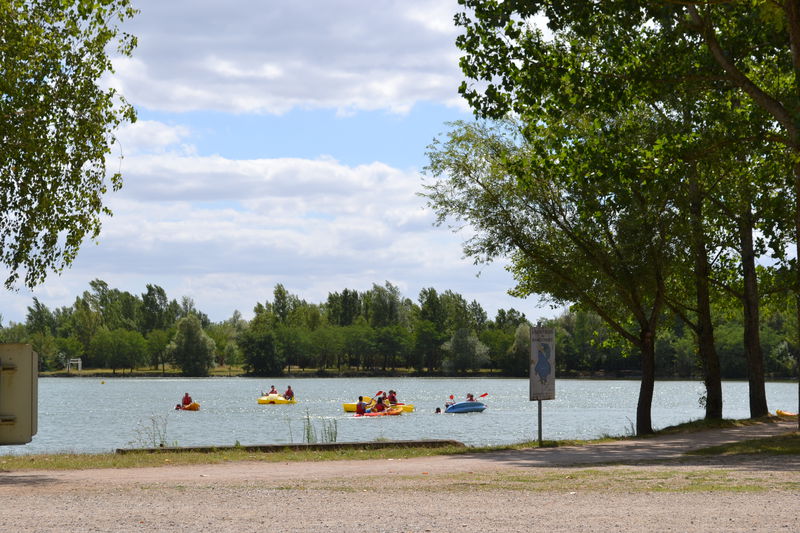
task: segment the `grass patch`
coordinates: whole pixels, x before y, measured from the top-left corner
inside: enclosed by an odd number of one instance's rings
[[[128,468],[200,464],[215,464],[244,461],[283,462],[388,459],[400,459],[441,455],[476,454],[507,450],[515,450],[539,447],[537,441],[528,441],[511,445],[479,447],[469,447],[415,448],[411,447],[372,449],[350,448],[330,450],[315,450],[267,452],[256,452],[239,449],[222,449],[211,452],[178,452],[167,455],[147,453],[0,455],[0,471],[39,470],[74,470],[104,468]],[[800,433],[709,448],[690,452],[694,455],[763,454],[767,455],[800,454]],[[743,426],[773,421],[777,417],[767,417],[760,419],[704,421],[699,420],[665,428],[654,435],[685,433],[705,430]],[[543,447],[577,446],[627,439],[631,437],[606,437],[590,440],[543,441]]]
[[[797,484],[776,480],[767,473],[747,476],[734,471],[719,469],[686,470],[666,468],[662,469],[644,469],[621,467],[605,467],[601,468],[559,469],[536,469],[525,473],[502,471],[490,472],[449,474],[433,476],[405,476],[400,483],[393,477],[392,490],[414,492],[423,491],[438,494],[457,494],[466,491],[482,491],[486,492],[505,491],[533,492],[547,494],[594,493],[694,493],[709,492],[732,493],[750,493],[774,490],[794,491]],[[385,479],[360,480],[359,487],[368,492],[380,488]],[[347,490],[346,482],[333,483],[325,482],[324,489]],[[323,488],[322,484],[312,488]]]
[[[754,454],[771,455],[800,455],[800,432],[790,433],[792,434],[743,441],[700,449],[688,452],[689,455],[711,456],[750,455]]]
[[[762,423],[780,420],[777,416],[769,416],[753,419],[723,419],[711,420],[699,419],[676,425],[667,427],[655,432],[653,436],[687,433],[708,430],[750,426]]]
[[[103,468],[132,468],[177,465],[208,464],[217,464],[248,461],[271,462],[294,462],[385,459],[398,459],[464,453],[465,448],[455,447],[429,448],[398,447],[378,449],[352,449],[291,451],[293,450],[263,453],[236,449],[228,449],[209,452],[178,452],[167,455],[155,453],[60,454],[14,455],[0,456],[0,471],[41,470],[77,470]]]

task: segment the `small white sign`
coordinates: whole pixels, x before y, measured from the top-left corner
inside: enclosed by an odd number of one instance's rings
[[[555,329],[546,327],[531,327],[530,382],[530,401],[555,399]]]

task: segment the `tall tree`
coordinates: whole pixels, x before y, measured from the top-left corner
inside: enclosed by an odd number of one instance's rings
[[[146,334],[147,350],[150,358],[150,362],[156,369],[160,364],[163,375],[165,372],[165,366],[169,359],[169,353],[168,348],[170,341],[170,335],[166,330],[158,329],[153,329]]]
[[[488,348],[477,337],[474,332],[470,332],[468,328],[461,328],[455,331],[451,339],[444,344],[443,348],[448,354],[445,360],[444,365],[448,372],[462,373],[468,370],[478,370],[484,366],[488,361]]]
[[[387,281],[383,287],[374,283],[372,289],[363,294],[362,300],[364,303],[364,313],[370,325],[375,328],[380,328],[398,324],[401,316],[401,296],[398,288]]]
[[[146,284],[146,292],[141,295],[142,305],[142,326],[145,334],[156,329],[165,329],[173,324],[169,323],[168,309],[169,301],[165,291],[162,287],[152,284]]]
[[[784,206],[793,223],[794,257],[800,256],[800,75],[800,4],[795,0],[777,2],[740,0],[717,2],[694,0],[678,2],[631,2],[627,0],[610,0],[600,3],[571,0],[556,3],[545,0],[458,0],[470,10],[459,15],[456,22],[466,30],[457,42],[465,54],[460,63],[467,79],[460,89],[477,112],[498,118],[512,112],[532,123],[575,107],[611,113],[643,100],[656,106],[681,94],[686,100],[717,98],[735,112],[699,116],[694,125],[698,130],[716,121],[719,130],[736,123],[764,132],[759,139],[764,145],[777,144],[787,149],[781,157],[793,167],[793,179]],[[768,414],[756,352],[748,350],[751,390],[751,417]],[[786,263],[794,272],[793,291],[796,301],[796,313],[800,318],[800,262],[791,260]],[[545,19],[548,33],[528,22]],[[736,109],[745,102],[745,110]]]
[[[208,376],[210,370],[214,364],[215,343],[204,331],[200,319],[194,314],[190,314],[179,320],[176,326],[177,330],[173,339],[167,348],[170,356],[186,376],[201,377]]]
[[[85,237],[96,238],[101,230],[100,215],[111,212],[103,204],[103,196],[108,188],[106,162],[115,141],[114,132],[122,122],[135,120],[134,109],[102,80],[113,70],[108,54],[113,46],[123,55],[130,55],[135,45],[134,37],[120,31],[118,25],[136,13],[128,0],[68,0],[57,2],[49,0],[1,0],[0,5],[0,174],[0,262],[10,270],[4,286],[11,289],[20,279],[30,288],[44,281],[48,271],[60,271],[73,261]],[[120,173],[110,175],[110,185],[115,191],[122,186]]]
[[[27,308],[26,326],[31,333],[37,332],[42,334],[55,335],[56,323],[53,314],[47,306],[39,301],[38,297],[33,297],[33,305]]]
[[[275,336],[270,324],[271,320],[270,314],[262,307],[260,312],[251,321],[248,328],[239,334],[238,343],[242,351],[244,362],[244,368],[247,373],[262,376],[277,376],[281,374],[285,363],[283,354],[279,352]]]
[[[637,432],[652,433],[651,408],[654,387],[655,337],[664,302],[665,281],[669,278],[672,247],[670,229],[675,215],[668,204],[670,180],[658,177],[669,172],[663,163],[655,174],[642,137],[647,131],[647,113],[610,117],[564,116],[562,123],[525,124],[527,139],[521,139],[512,123],[495,128],[457,123],[446,141],[436,141],[429,152],[431,163],[428,169],[438,181],[426,186],[426,193],[441,222],[450,217],[467,222],[476,232],[464,245],[465,253],[485,262],[504,255],[512,261],[510,269],[518,283],[515,295],[546,294],[559,303],[577,302],[597,313],[620,335],[636,346],[641,353],[642,379],[637,414]],[[647,190],[630,186],[645,180],[650,184]]]

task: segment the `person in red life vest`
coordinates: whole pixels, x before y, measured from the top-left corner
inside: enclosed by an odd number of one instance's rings
[[[272,385],[270,390],[267,393],[267,395],[277,395],[279,394],[274,385]]]
[[[388,400],[389,404],[394,405],[398,403],[396,395],[396,391],[392,390],[389,390],[388,396],[385,398]]]
[[[185,407],[191,404],[193,401],[191,397],[187,391],[182,399],[182,404],[181,402],[182,407]]]
[[[386,405],[383,402],[383,397],[376,399],[375,405],[371,408],[372,413],[373,412],[382,412],[386,409]]]
[[[356,414],[358,415],[362,415],[366,413],[367,411],[366,407],[366,403],[363,400],[363,396],[359,396],[358,401],[356,405]]]
[[[283,395],[285,399],[289,400],[293,399],[294,395],[294,393],[291,387],[292,386],[287,386],[287,390],[285,391]]]

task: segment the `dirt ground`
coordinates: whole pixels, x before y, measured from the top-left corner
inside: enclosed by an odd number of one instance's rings
[[[684,451],[709,445],[789,432],[796,429],[796,421],[682,435],[583,446],[393,460],[281,463],[248,462],[219,465],[172,466],[152,468],[69,471],[20,471],[0,473],[0,532],[131,532],[154,531],[183,532],[416,532],[491,531],[495,532],[738,531],[800,532],[800,456],[686,458]]]

